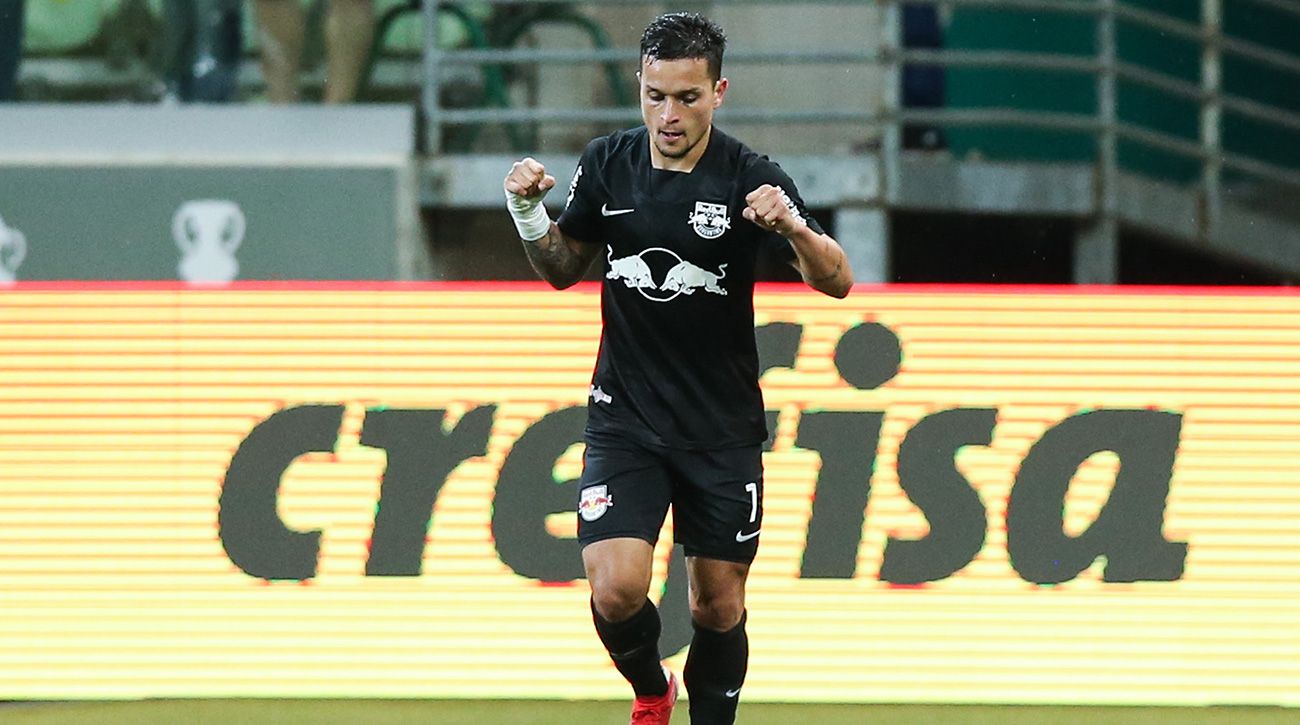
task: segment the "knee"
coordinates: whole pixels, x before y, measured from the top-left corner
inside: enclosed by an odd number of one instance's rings
[[[624,582],[612,582],[601,584],[593,582],[592,593],[593,606],[598,614],[608,622],[621,622],[627,620],[641,610],[646,600],[646,592],[637,587]]]
[[[592,594],[593,607],[598,615],[609,622],[622,622],[635,614],[644,606],[651,578],[652,560],[652,546],[645,541],[629,539],[610,539],[593,543],[583,549],[583,562]]]
[[[720,632],[730,631],[739,623],[744,611],[743,597],[733,594],[717,594],[710,596],[693,592],[690,601],[690,610],[692,618],[697,626]]]

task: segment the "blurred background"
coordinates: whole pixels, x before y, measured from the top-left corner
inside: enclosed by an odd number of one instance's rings
[[[175,278],[175,255],[140,241],[169,229],[184,202],[202,198],[235,199],[246,222],[237,279],[532,279],[498,201],[500,179],[515,157],[538,155],[559,178],[568,178],[587,139],[636,123],[636,44],[648,18],[670,8],[705,11],[731,36],[724,72],[734,84],[717,123],[788,169],[823,223],[846,245],[860,282],[1208,284],[1290,284],[1300,273],[1300,92],[1300,3],[1293,0],[956,0],[944,3],[867,1],[601,2],[354,0],[1,0],[0,31],[0,218],[26,238],[26,255],[8,274],[18,279]],[[69,253],[68,245],[93,233],[100,243]],[[767,279],[790,280],[788,269],[764,269]]]

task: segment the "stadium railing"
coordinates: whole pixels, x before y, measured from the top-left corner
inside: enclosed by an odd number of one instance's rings
[[[1225,150],[1222,143],[1224,114],[1236,114],[1283,129],[1300,132],[1300,113],[1225,92],[1222,84],[1224,56],[1233,55],[1294,75],[1300,85],[1300,56],[1223,33],[1224,0],[1200,0],[1200,25],[1115,0],[950,0],[950,6],[1009,8],[1085,16],[1095,20],[1095,54],[1091,56],[1022,53],[1003,51],[908,50],[900,48],[898,8],[910,0],[885,0],[885,42],[881,58],[892,79],[886,81],[885,116],[879,120],[884,129],[885,189],[896,189],[899,129],[906,121],[952,125],[996,125],[1089,132],[1095,139],[1098,207],[1097,223],[1077,262],[1092,262],[1094,281],[1106,281],[1116,257],[1121,188],[1118,143],[1123,140],[1196,161],[1201,170],[1191,190],[1198,198],[1197,236],[1203,240],[1213,237],[1222,221],[1224,172],[1229,169],[1244,176],[1300,188],[1300,170],[1259,158]],[[1089,75],[1096,84],[1096,108],[1092,114],[1049,113],[1006,109],[903,109],[899,105],[897,75],[902,63],[924,63],[945,66],[1005,66]],[[1117,49],[1117,26],[1121,21],[1188,40],[1200,46],[1200,83],[1194,83],[1120,59]],[[1199,109],[1199,137],[1196,142],[1120,119],[1118,108],[1118,85],[1121,80],[1195,103]],[[1299,18],[1300,4],[1289,0],[1246,0]]]
[[[924,0],[876,0],[882,14],[877,47],[858,50],[831,50],[813,47],[797,50],[737,50],[728,54],[728,62],[847,63],[885,74],[877,109],[722,109],[724,122],[760,124],[850,122],[879,133],[879,202],[887,207],[905,202],[905,180],[899,177],[910,156],[902,147],[902,128],[909,123],[945,127],[994,127],[1076,132],[1087,136],[1094,143],[1088,221],[1075,244],[1076,282],[1115,281],[1120,221],[1130,221],[1197,243],[1228,249],[1225,237],[1248,234],[1241,223],[1225,230],[1224,175],[1300,189],[1300,169],[1263,156],[1224,148],[1224,117],[1247,119],[1289,133],[1300,131],[1300,113],[1273,103],[1224,91],[1224,58],[1242,59],[1277,72],[1300,76],[1300,55],[1224,33],[1224,0],[1201,0],[1199,24],[1119,0],[946,0],[945,7],[1029,12],[1091,20],[1094,30],[1092,53],[1025,52],[1016,50],[916,49],[903,47],[901,8]],[[422,100],[430,152],[444,152],[440,141],[447,126],[563,122],[635,123],[641,118],[636,106],[548,108],[446,108],[440,102],[440,81],[447,69],[469,64],[487,68],[513,65],[636,62],[636,48],[454,49],[426,43]],[[901,102],[901,73],[907,63],[956,68],[1010,68],[1054,72],[1092,79],[1096,98],[1090,113],[1000,107],[968,108],[904,108]],[[1128,188],[1153,181],[1120,166],[1120,142],[1192,160],[1199,170],[1193,183],[1178,185],[1176,203],[1146,205],[1129,201]],[[1123,59],[1117,41],[1119,25],[1149,29],[1194,43],[1200,51],[1199,83]],[[1120,117],[1119,108],[1120,82],[1197,104],[1199,129],[1195,141]],[[1300,254],[1262,249],[1275,240],[1259,243],[1256,257],[1271,257],[1287,271],[1300,271]],[[1277,13],[1300,18],[1300,3],[1295,0],[1242,0]],[[443,21],[434,3],[424,3],[425,37],[436,38]],[[585,6],[656,5],[645,0],[585,0]],[[862,5],[850,0],[785,0],[784,5]],[[777,0],[713,0],[710,5],[777,5]],[[1300,224],[1269,228],[1287,231],[1282,243],[1300,242]],[[545,0],[485,0],[491,4],[555,5]],[[1194,208],[1194,224],[1168,209],[1184,210]]]
[[[565,3],[552,0],[484,0],[493,5],[533,6],[552,9],[551,13],[538,13],[529,23],[520,25],[512,40],[516,40],[535,23],[562,21],[582,23],[591,32],[595,47],[558,49],[503,47],[484,49],[461,49],[440,47],[435,43],[426,44],[424,59],[425,82],[421,104],[428,123],[430,152],[439,152],[444,126],[509,123],[584,122],[630,123],[638,121],[641,113],[617,77],[617,63],[637,61],[637,48],[611,48],[603,39],[598,26],[571,8],[575,6],[655,5],[647,0],[588,0],[578,3]],[[440,83],[448,66],[476,65],[485,68],[536,64],[602,64],[610,76],[609,83],[621,105],[605,108],[582,107],[560,108],[519,107],[505,108],[444,108],[441,103]],[[722,111],[727,123],[836,122],[872,123],[880,119],[876,113],[844,109],[746,109]],[[774,63],[871,64],[880,62],[879,54],[866,50],[830,50],[813,48],[806,50],[729,51],[728,63]],[[427,37],[436,37],[444,20],[440,3],[422,3]],[[744,0],[744,4],[829,5],[860,6],[862,0]],[[715,4],[741,4],[741,0],[715,0]]]

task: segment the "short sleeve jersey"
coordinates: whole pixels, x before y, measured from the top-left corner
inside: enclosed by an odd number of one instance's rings
[[[789,241],[742,218],[747,194],[765,183],[782,188],[792,209],[818,234],[823,231],[804,206],[790,177],[776,164],[714,127],[703,155],[689,174],[652,168],[647,128],[640,127],[593,140],[580,157],[558,225],[564,234],[579,241],[603,246],[605,266],[601,296],[603,327],[599,353],[589,393],[588,432],[623,435],[660,446],[683,449],[729,448],[760,443],[767,438],[754,331],[753,291],[756,261],[761,252],[787,263],[796,257]]]

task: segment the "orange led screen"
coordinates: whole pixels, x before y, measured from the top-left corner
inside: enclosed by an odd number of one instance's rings
[[[165,286],[16,285],[0,296],[0,699],[249,696],[624,698],[627,691],[592,632],[573,530],[583,420],[601,320],[596,286],[557,293],[532,284],[379,285],[280,284],[208,290]],[[1300,296],[1281,292],[1016,288],[862,288],[842,302],[797,287],[761,287],[755,302],[765,398],[775,433],[766,457],[766,500],[760,552],[750,577],[750,701],[1300,704]],[[689,639],[683,565],[671,545],[671,519],[658,548],[653,593],[665,614],[663,647],[680,669]]]

